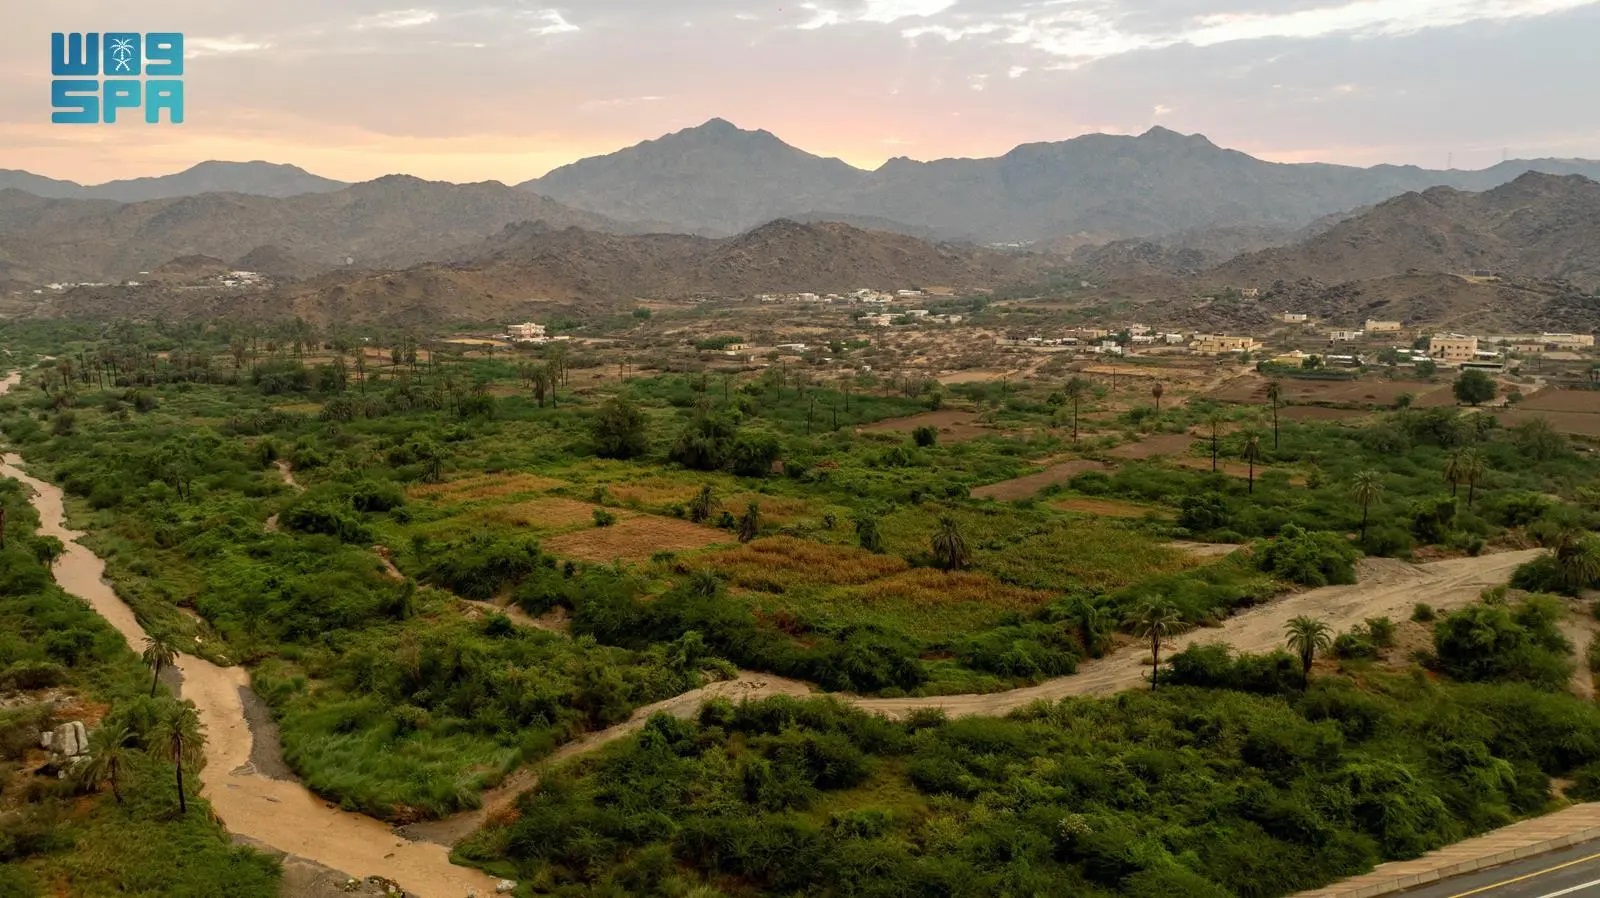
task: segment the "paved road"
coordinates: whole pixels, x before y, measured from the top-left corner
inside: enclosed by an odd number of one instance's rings
[[[1450,879],[1430,886],[1401,893],[1398,898],[1528,898],[1600,898],[1600,842],[1588,842],[1555,852]]]

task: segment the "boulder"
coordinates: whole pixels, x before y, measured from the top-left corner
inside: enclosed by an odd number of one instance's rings
[[[73,721],[58,726],[41,740],[42,745],[54,754],[63,758],[73,758],[86,754],[88,747],[87,731],[82,721]]]
[[[515,881],[507,880],[501,880],[496,885],[495,890],[497,894],[508,894],[515,891],[517,884]]]

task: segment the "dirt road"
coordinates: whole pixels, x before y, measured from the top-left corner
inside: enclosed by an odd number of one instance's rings
[[[479,871],[450,864],[447,847],[427,842],[411,842],[396,836],[386,824],[363,815],[340,811],[295,782],[268,779],[248,767],[253,740],[245,719],[242,690],[250,686],[245,669],[219,667],[195,656],[179,655],[183,697],[194,702],[205,730],[205,766],[200,775],[204,793],[228,831],[256,839],[280,850],[359,877],[382,875],[424,898],[461,898],[474,891],[480,896],[491,896],[497,881]],[[56,486],[30,477],[18,468],[22,460],[17,455],[4,455],[0,473],[30,486],[41,521],[40,533],[61,539],[66,549],[54,568],[55,581],[65,590],[83,599],[117,629],[137,652],[147,636],[132,611],[104,580],[104,562],[76,541],[82,535],[65,527],[62,493]]]

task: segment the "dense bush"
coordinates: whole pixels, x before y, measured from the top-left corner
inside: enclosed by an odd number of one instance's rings
[[[1549,596],[1532,596],[1513,606],[1498,602],[1481,602],[1447,615],[1434,626],[1435,654],[1440,671],[1462,681],[1517,681],[1552,690],[1564,689],[1572,673],[1571,645],[1558,629],[1565,610],[1560,600]]]
[[[1355,563],[1361,553],[1340,534],[1324,531],[1309,532],[1291,524],[1282,530],[1278,538],[1258,543],[1255,548],[1255,559],[1260,570],[1287,581],[1313,587],[1355,583]]]

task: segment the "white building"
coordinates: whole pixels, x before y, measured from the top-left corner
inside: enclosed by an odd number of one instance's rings
[[[910,318],[925,318],[930,315],[930,311],[926,309],[908,309],[903,313]]]
[[[1328,332],[1328,339],[1332,342],[1347,342],[1359,340],[1364,336],[1363,330],[1332,330]]]
[[[1285,312],[1280,315],[1281,320],[1286,323],[1305,323],[1308,319],[1308,315],[1304,313]]]
[[[526,343],[541,343],[547,341],[546,328],[543,324],[530,323],[515,324],[507,326],[507,334],[513,342]]]

